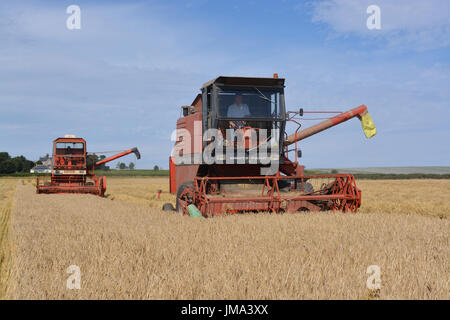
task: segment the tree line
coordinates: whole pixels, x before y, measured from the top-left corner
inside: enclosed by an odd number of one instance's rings
[[[118,162],[116,165],[116,169],[124,170],[128,169],[129,170],[134,170],[135,168],[135,164],[132,162],[131,161],[127,167],[126,163],[122,162]]]
[[[24,156],[11,157],[8,152],[0,152],[0,174],[9,174],[26,172],[30,173],[30,169],[34,167],[34,162],[26,159]]]
[[[30,173],[30,170],[36,165],[42,164],[40,161],[34,162],[25,158],[24,156],[11,157],[8,152],[0,152],[0,174]],[[92,164],[100,160],[106,159],[104,155],[99,156],[94,154],[87,157],[87,164],[89,168]],[[124,170],[135,170],[135,165],[132,161],[128,165],[122,162],[118,162],[116,166],[117,169]],[[102,164],[95,169],[100,170],[110,170],[110,167],[105,164]],[[156,164],[152,171],[159,171],[160,169]]]
[[[135,164],[132,162],[130,162],[128,166],[123,162],[118,162],[116,165],[116,169],[123,170],[134,170],[135,168]],[[159,171],[160,169],[158,165],[156,165],[153,167],[153,171]]]

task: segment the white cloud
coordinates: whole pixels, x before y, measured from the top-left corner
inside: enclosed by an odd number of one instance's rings
[[[326,0],[313,3],[313,22],[328,24],[335,34],[344,36],[351,34],[365,38],[378,39],[384,39],[391,47],[412,48],[419,50],[425,50],[450,46],[450,1],[444,0],[371,0]],[[372,4],[379,6],[381,11],[381,30],[369,30],[366,26],[366,21],[369,16],[366,12],[367,7]]]

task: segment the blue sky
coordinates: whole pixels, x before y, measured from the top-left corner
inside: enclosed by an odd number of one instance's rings
[[[137,168],[151,168],[155,164],[166,168],[173,142],[169,138],[180,112],[179,106],[191,103],[203,83],[219,75],[270,76],[275,72],[286,79],[286,101],[288,109],[309,108],[346,110],[362,104],[367,105],[378,130],[378,135],[367,141],[356,119],[305,140],[302,144],[304,164],[308,167],[341,167],[450,165],[450,2],[445,0],[423,1],[419,0],[261,1],[79,1],[7,1],[0,3],[0,150],[32,159],[51,151],[51,140],[70,132],[88,140],[88,151],[120,150],[137,145],[143,158],[137,162]],[[368,30],[366,26],[366,7],[375,3],[381,8],[381,30]],[[67,30],[66,25],[66,9],[71,3],[81,7],[81,30]],[[135,161],[130,155],[125,161]]]

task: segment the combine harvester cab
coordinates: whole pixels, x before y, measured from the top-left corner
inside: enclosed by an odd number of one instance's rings
[[[286,112],[284,100],[284,80],[274,74],[274,78],[219,77],[204,84],[200,93],[190,106],[182,106],[183,116],[176,121],[176,142],[169,161],[170,173],[170,192],[177,195],[176,209],[180,214],[208,216],[218,214],[262,211],[279,213],[284,212],[336,210],[356,212],[361,204],[361,191],[357,188],[354,176],[350,174],[304,175],[304,166],[300,165],[298,160],[301,155],[298,142],[317,133],[356,117],[360,119],[367,138],[376,134],[376,130],[365,105],[362,105],[346,112],[328,111],[294,111]],[[304,113],[336,113],[336,115],[301,131],[301,121]],[[286,132],[286,122],[293,122],[298,128],[290,136]],[[293,153],[293,159],[288,158]]]
[[[53,141],[52,169],[50,180],[37,178],[36,187],[36,193],[58,194],[67,193],[78,193],[99,195],[103,197],[106,190],[106,176],[99,177],[94,174],[95,168],[103,164],[132,153],[136,155],[137,159],[140,159],[140,154],[137,148],[133,148],[96,162],[87,154],[86,147],[86,141],[81,138],[77,138],[72,135],[67,135],[63,138],[58,138]]]

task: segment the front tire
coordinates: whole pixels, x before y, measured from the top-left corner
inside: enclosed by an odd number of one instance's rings
[[[187,215],[187,211],[180,205],[180,200],[185,201],[189,204],[193,202],[194,198],[194,189],[193,182],[183,182],[179,187],[177,191],[176,206],[176,211],[181,215]]]

